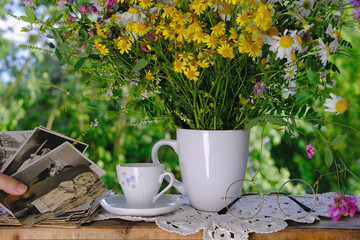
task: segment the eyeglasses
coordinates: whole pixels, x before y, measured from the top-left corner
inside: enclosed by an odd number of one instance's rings
[[[268,194],[264,194],[258,184],[253,180],[241,179],[232,183],[227,189],[224,197],[222,197],[225,201],[225,207],[217,213],[220,214],[225,214],[228,212],[238,219],[244,220],[253,218],[258,215],[264,205],[265,196],[276,197],[276,202],[277,206],[282,213],[291,219],[299,219],[307,217],[310,213],[314,211],[317,199],[316,194],[312,186],[307,182],[301,179],[292,179],[287,181],[281,186],[277,192],[272,192]],[[253,192],[246,192],[242,189],[249,189]]]

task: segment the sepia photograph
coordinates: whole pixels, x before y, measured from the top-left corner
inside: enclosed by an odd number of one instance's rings
[[[53,131],[48,130],[43,127],[37,127],[32,132],[31,136],[28,137],[18,151],[7,161],[6,161],[2,167],[2,172],[8,175],[12,175],[24,169],[28,166],[35,162],[40,158],[48,153],[60,145],[65,142],[68,142],[75,145],[73,146],[81,152],[83,152],[87,149],[88,145],[80,142],[75,142],[75,140]]]
[[[59,215],[93,200],[104,195],[107,191],[107,187],[92,170],[88,165],[79,165],[45,180],[30,186],[27,192],[21,196],[9,195],[5,200],[6,204],[22,225],[27,226],[31,226],[45,220]]]
[[[4,171],[3,170],[3,166],[7,165],[9,164],[6,164],[11,158],[19,149],[21,146],[31,134],[33,131],[31,130],[29,131],[0,131],[0,172]]]
[[[34,162],[27,164],[24,162],[27,166],[24,168],[20,167],[20,171],[18,171],[14,174],[12,176],[16,179],[20,180],[25,184],[29,186],[42,181],[55,175],[80,165],[87,165],[95,173],[100,177],[105,174],[105,171],[103,170],[86,157],[79,151],[68,142],[65,142],[50,152],[42,156]]]

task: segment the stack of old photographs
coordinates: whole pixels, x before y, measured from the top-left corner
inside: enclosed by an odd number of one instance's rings
[[[99,200],[107,191],[106,185],[98,178],[106,173],[83,154],[89,145],[42,127],[38,127],[31,131],[0,131],[0,172],[15,178],[28,186],[28,190],[25,194],[17,196],[8,194],[0,190],[0,200],[1,208],[6,211],[0,211],[0,224],[29,226],[38,225],[77,225],[87,221],[95,214],[99,206]]]

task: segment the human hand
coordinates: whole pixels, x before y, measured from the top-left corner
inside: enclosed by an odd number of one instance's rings
[[[0,173],[0,190],[2,190],[12,195],[20,195],[26,192],[27,190],[27,186],[13,178],[7,175]]]

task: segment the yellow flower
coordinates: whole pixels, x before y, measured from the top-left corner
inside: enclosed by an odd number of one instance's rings
[[[211,28],[212,30],[211,35],[213,35],[217,37],[219,37],[223,35],[224,35],[226,29],[225,28],[225,22],[219,22],[219,23]]]
[[[249,39],[248,41],[248,38],[243,34],[241,34],[238,41],[238,45],[239,53],[247,53],[250,51],[251,43]]]
[[[134,27],[136,23],[135,21],[131,21],[125,26],[126,30],[131,31],[135,30],[134,29]]]
[[[178,54],[179,59],[185,62],[186,63],[187,63],[194,59],[193,53],[189,52],[185,52],[185,51],[183,52]]]
[[[198,72],[197,69],[197,68],[193,66],[191,66],[184,71],[185,76],[191,80],[192,80],[196,82],[197,81],[200,74],[199,70]]]
[[[252,25],[248,25],[246,28],[246,31],[249,33],[251,33],[255,35],[258,35],[260,31],[258,27],[254,24],[250,24]]]
[[[143,35],[147,33],[148,32],[148,28],[147,25],[141,22],[135,22],[134,26],[133,27],[133,31],[138,34]]]
[[[261,53],[261,49],[258,44],[254,43],[250,45],[249,56],[252,57],[259,57]]]
[[[204,41],[204,37],[207,35],[203,32],[197,32],[196,34],[195,32],[194,38],[193,40],[197,42],[199,44],[203,43]]]
[[[107,46],[103,45],[100,44],[99,48],[100,54],[105,56],[108,55],[109,51],[106,47]]]
[[[142,9],[146,9],[151,7],[152,5],[152,1],[150,0],[138,0],[140,1],[139,4]]]
[[[171,18],[173,16],[174,12],[174,7],[172,5],[168,5],[164,11],[161,16],[163,18]]]
[[[180,73],[185,71],[186,69],[186,63],[180,60],[176,60],[174,63],[174,71]]]
[[[101,25],[97,24],[96,25],[97,34],[102,37],[106,39],[107,37],[104,32],[108,31],[107,30],[107,29],[105,26],[102,30],[101,28]]]
[[[235,29],[233,28],[231,28],[230,31],[229,40],[233,40],[233,41],[237,40],[239,36]]]
[[[163,34],[166,40],[167,39],[174,40],[175,38],[175,30],[173,28],[169,27],[167,27],[163,32]]]
[[[230,46],[230,44],[223,44],[217,49],[217,53],[226,58],[230,58],[230,59],[234,58],[233,47]]]
[[[189,25],[189,29],[191,29],[191,31],[196,32],[201,32],[203,27],[204,27],[204,24],[199,21],[196,19],[197,20],[193,20],[195,21]]]
[[[236,22],[239,26],[243,26],[247,24],[248,20],[248,15],[246,11],[242,11],[242,12],[237,14],[236,21]]]
[[[123,54],[126,52],[127,53],[129,53],[129,50],[131,50],[132,46],[131,38],[127,37],[125,38],[119,37],[115,40],[114,41],[118,50],[120,50],[120,53]]]
[[[202,68],[206,68],[210,66],[209,61],[203,60],[198,62],[197,61],[197,65]]]
[[[218,38],[216,36],[210,35],[206,35],[204,38],[203,42],[207,45],[208,49],[209,48],[215,49],[217,46],[218,42]]]
[[[150,71],[151,70],[145,70],[146,76],[145,76],[147,80],[154,80],[155,78]]]

